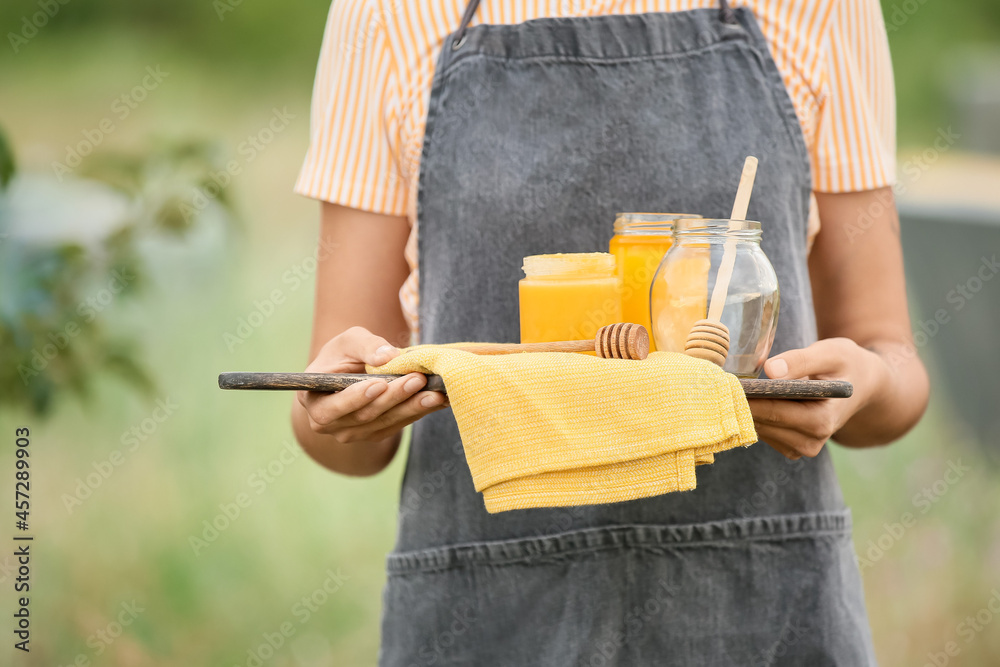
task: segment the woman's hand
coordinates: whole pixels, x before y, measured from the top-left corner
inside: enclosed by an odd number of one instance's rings
[[[756,399],[749,401],[759,437],[788,457],[816,456],[830,437],[845,446],[862,447],[885,444],[897,439],[916,424],[928,403],[929,382],[913,341],[907,304],[898,218],[891,186],[875,190],[845,193],[814,193],[822,223],[808,259],[819,342],[802,349],[788,351],[768,360],[763,370],[773,379],[834,379],[850,381],[855,387],[852,398],[802,401]]]
[[[364,373],[364,363],[383,364],[399,353],[391,343],[402,344],[410,339],[410,331],[401,308],[399,292],[410,271],[403,252],[411,231],[407,218],[383,215],[324,203],[317,256],[315,308],[308,371]],[[331,470],[351,475],[373,475],[388,466],[397,451],[402,427],[445,404],[441,394],[420,391],[425,384],[424,376],[416,374],[389,383],[375,379],[360,382],[337,394],[300,393],[292,406],[292,423],[297,440],[312,458]]]
[[[430,413],[447,407],[446,397],[441,392],[419,391],[426,385],[426,377],[419,373],[412,373],[390,382],[375,378],[357,383],[338,393],[298,392],[298,400],[307,415],[310,429],[316,434],[329,436],[336,445],[364,446],[395,436],[407,425]],[[365,373],[365,364],[383,365],[399,354],[399,350],[380,337],[361,327],[352,327],[328,341],[305,371],[319,373]]]
[[[829,438],[835,437],[854,416],[870,405],[872,398],[889,382],[890,368],[879,354],[861,347],[848,338],[832,338],[819,341],[805,348],[785,352],[768,360],[763,367],[767,376],[773,379],[811,379],[846,380],[854,385],[852,398],[802,401],[765,399],[749,399],[749,403],[759,438],[790,459],[816,456]]]

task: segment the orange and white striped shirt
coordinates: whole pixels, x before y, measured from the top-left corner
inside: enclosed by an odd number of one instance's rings
[[[405,253],[411,272],[400,292],[401,305],[413,332],[417,329],[416,193],[423,134],[431,84],[443,39],[458,27],[467,0],[334,0],[329,14],[313,92],[310,147],[294,191],[313,198],[376,213],[409,217],[412,229]],[[791,97],[809,149],[814,190],[824,192],[862,191],[893,184],[895,177],[895,95],[886,32],[878,0],[738,0],[732,5],[749,7],[755,15]],[[581,16],[679,11],[717,6],[717,0],[483,0],[472,23],[511,24],[542,17]]]

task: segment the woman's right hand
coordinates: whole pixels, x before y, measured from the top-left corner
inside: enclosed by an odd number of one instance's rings
[[[410,340],[410,328],[401,307],[400,290],[411,272],[405,257],[405,247],[412,231],[406,216],[387,216],[324,202],[317,253],[315,308],[311,339],[309,372],[365,373],[365,364],[380,365],[395,357],[399,351],[388,342]],[[292,405],[292,422],[297,441],[314,460],[333,471],[351,475],[372,475],[387,467],[399,447],[401,428],[424,415],[448,406],[444,394],[422,391],[426,381],[422,374],[412,374],[389,383],[372,377],[336,394],[301,392]]]
[[[446,396],[440,392],[420,391],[426,385],[426,376],[419,373],[412,373],[389,382],[376,378],[359,382],[340,392],[328,393],[300,391],[297,398],[307,415],[310,429],[316,434],[328,436],[338,445],[376,443],[397,435],[406,426],[431,413],[448,407]],[[328,341],[305,371],[317,373],[365,373],[365,364],[376,366],[384,364],[399,354],[399,350],[382,338],[361,327],[356,326],[346,330]]]

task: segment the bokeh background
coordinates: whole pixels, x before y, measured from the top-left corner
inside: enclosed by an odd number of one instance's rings
[[[376,478],[359,480],[330,475],[298,453],[288,427],[289,395],[219,392],[215,376],[222,370],[297,370],[304,366],[310,325],[318,206],[290,192],[307,143],[311,83],[328,5],[327,0],[283,4],[224,0],[5,0],[0,6],[0,144],[0,427],[0,497],[12,499],[14,428],[31,427],[33,569],[31,654],[11,658],[24,665],[361,665],[375,662],[384,554],[392,547],[402,456]],[[878,655],[883,665],[1000,665],[1000,608],[1000,393],[997,389],[1000,281],[988,267],[1000,245],[1000,6],[994,0],[884,0],[897,82],[903,228],[917,345],[933,372],[933,402],[921,426],[893,447],[861,452],[832,447],[850,507]],[[3,617],[10,619],[13,556],[0,556]],[[288,622],[295,632],[274,650],[275,633]]]

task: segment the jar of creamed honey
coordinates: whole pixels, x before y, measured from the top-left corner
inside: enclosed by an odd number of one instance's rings
[[[527,256],[523,261],[525,276],[519,283],[520,323],[521,343],[529,343],[593,339],[601,326],[623,321],[614,256],[606,253],[576,253]]]

